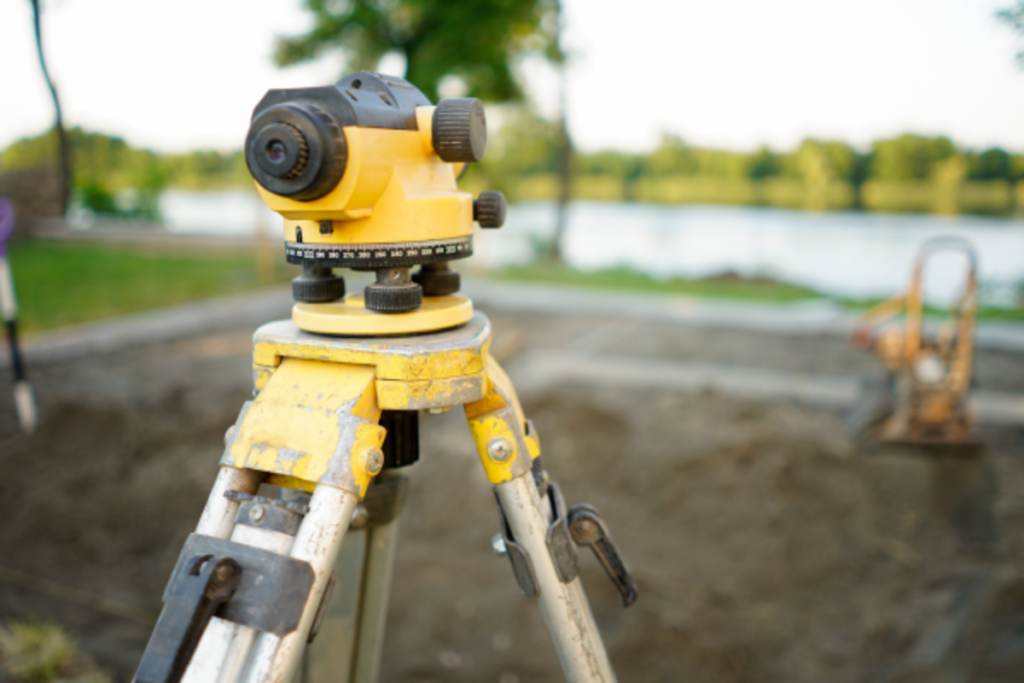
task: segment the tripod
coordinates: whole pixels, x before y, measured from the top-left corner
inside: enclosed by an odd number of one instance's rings
[[[458,275],[443,263],[470,250],[468,236],[400,243],[365,244],[338,240],[358,233],[349,222],[367,221],[373,235],[386,233],[396,213],[424,197],[437,200],[438,177],[454,186],[453,171],[444,176],[444,122],[456,118],[444,99],[436,108],[419,105],[404,167],[393,160],[403,151],[378,139],[360,149],[361,127],[343,127],[347,158],[344,174],[347,180],[354,156],[371,165],[370,149],[390,167],[390,179],[373,199],[371,215],[348,208],[317,209],[324,218],[286,221],[287,256],[304,267],[292,286],[297,302],[290,320],[268,323],[255,332],[253,348],[255,395],[226,434],[221,468],[195,533],[186,542],[164,594],[164,607],[135,678],[141,683],[178,681],[288,683],[301,670],[305,681],[376,681],[404,478],[396,472],[419,458],[418,411],[443,412],[462,405],[484,470],[496,494],[500,532],[493,543],[509,560],[520,591],[537,600],[568,681],[613,682],[615,678],[579,578],[577,546],[590,546],[629,606],[636,598],[635,582],[598,512],[586,503],[566,509],[561,493],[542,468],[538,435],[524,415],[510,380],[490,354],[491,323],[457,292]],[[250,169],[279,152],[292,166],[275,177],[295,180],[294,164],[338,157],[315,148],[318,138],[294,119],[295,102],[311,107],[314,121],[328,103],[345,116],[336,94],[378,88],[383,101],[423,96],[402,80],[360,72],[321,92],[271,91],[257,109],[246,151]],[[342,297],[344,282],[330,268],[337,266],[373,268],[378,278],[364,293]],[[482,146],[473,149],[477,100],[461,100],[464,160],[480,160]],[[472,203],[473,214],[481,225],[501,226],[505,200],[494,192]],[[265,199],[288,218],[285,187],[254,174]],[[470,220],[462,194],[440,190],[453,213],[446,220],[461,226]],[[404,260],[412,252],[423,268],[411,277]],[[281,497],[259,496],[261,485],[280,487]],[[431,146],[424,151],[421,132],[430,125]],[[304,228],[321,243],[304,241]],[[413,165],[430,166],[428,176]],[[337,177],[327,185],[337,192]]]

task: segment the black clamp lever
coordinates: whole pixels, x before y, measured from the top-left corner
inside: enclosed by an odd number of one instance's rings
[[[627,608],[637,600],[637,586],[632,573],[614,542],[608,529],[597,510],[587,503],[580,503],[571,507],[568,512],[568,526],[573,539],[578,545],[589,545],[620,593]]]
[[[179,580],[171,583],[165,599],[165,604],[135,678],[135,683],[173,683],[180,680],[210,620],[218,608],[230,599],[241,582],[242,568],[233,558],[206,555],[192,558],[187,571],[182,573]]]

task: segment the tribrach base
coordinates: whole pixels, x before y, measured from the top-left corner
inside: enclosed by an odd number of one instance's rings
[[[471,300],[463,296],[451,295],[425,298],[421,307],[413,311],[401,313],[382,313],[368,310],[365,306],[363,293],[347,295],[343,301],[328,303],[298,303],[293,307],[292,320],[298,328],[311,332],[335,335],[370,336],[413,334],[457,327],[469,321],[474,313]]]

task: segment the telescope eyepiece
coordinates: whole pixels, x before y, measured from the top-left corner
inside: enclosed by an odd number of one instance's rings
[[[310,102],[293,101],[268,108],[257,115],[251,125],[246,141],[245,154],[247,166],[256,181],[270,192],[298,200],[307,201],[319,198],[331,191],[342,178],[347,160],[347,146],[342,128],[332,115]]]
[[[267,173],[275,178],[290,179],[300,176],[305,168],[308,160],[308,145],[306,139],[294,125],[283,123],[271,123],[265,126],[257,133],[255,141],[255,154],[257,164]]]

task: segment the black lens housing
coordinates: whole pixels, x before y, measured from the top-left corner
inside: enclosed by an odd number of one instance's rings
[[[250,172],[258,183],[271,192],[297,200],[307,201],[319,198],[331,191],[341,181],[347,161],[347,145],[341,124],[329,113],[310,102],[294,101],[268,108],[258,114],[253,121],[246,139],[245,158]]]

